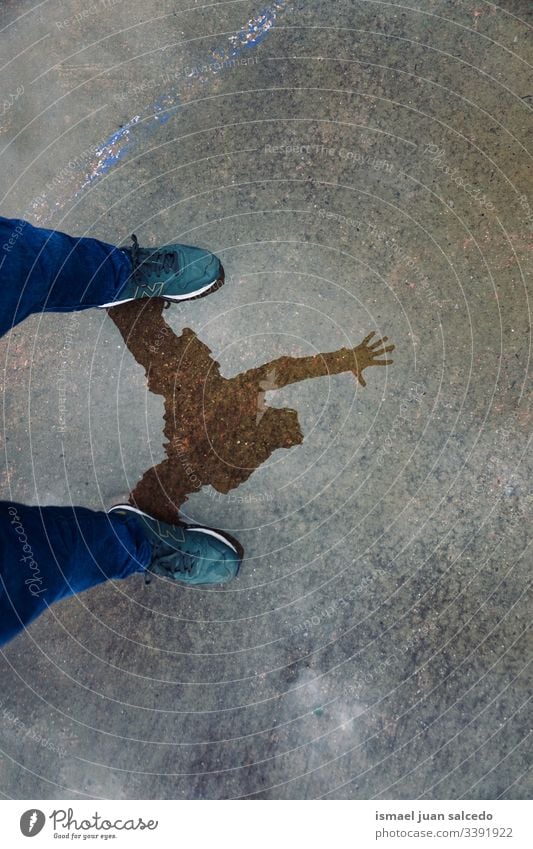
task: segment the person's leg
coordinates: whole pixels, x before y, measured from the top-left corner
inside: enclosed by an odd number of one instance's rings
[[[80,507],[31,507],[12,502],[0,501],[0,647],[13,638],[53,603],[109,580],[125,578],[136,572],[144,572],[147,584],[151,575],[170,581],[188,585],[219,584],[232,580],[238,573],[244,554],[241,544],[227,532],[194,524],[166,524],[127,504],[114,506],[107,514]]]
[[[128,252],[93,238],[76,238],[60,232],[35,227],[25,221],[0,217],[0,283],[2,294],[0,309],[0,336],[31,313],[47,311],[62,312],[86,309],[115,301],[132,273],[132,263]]]
[[[152,545],[143,531],[142,524],[136,516],[119,516],[77,507],[31,507],[12,502],[0,501],[0,646],[5,644],[55,602],[111,579],[125,578],[133,573],[145,571],[152,561]]]
[[[119,248],[96,239],[73,237],[63,233],[35,227],[25,221],[0,217],[0,285],[3,298],[0,304],[0,336],[31,313],[47,311],[62,312],[81,310],[96,307],[110,308],[134,299],[160,297],[170,302],[196,299],[216,291],[224,282],[224,270],[219,258],[208,250],[177,243],[155,248],[141,248],[133,234],[133,245],[128,248]]]

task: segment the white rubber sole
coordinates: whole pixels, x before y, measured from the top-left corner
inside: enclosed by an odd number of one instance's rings
[[[200,289],[199,289],[192,293],[185,295],[165,295],[153,296],[163,298],[169,301],[176,302],[194,299],[205,293],[214,286],[218,279],[217,277],[215,280]],[[142,300],[145,298],[127,298],[129,299],[115,301],[103,305],[99,305],[98,308],[104,309],[113,307],[136,300]]]
[[[190,532],[198,531],[196,532],[206,533],[218,539],[223,542],[227,545],[236,553],[238,553],[234,545],[225,537],[221,534],[209,528],[202,526],[198,527],[189,527],[186,529]]]
[[[230,547],[235,553],[239,553],[234,545],[223,535],[209,528],[202,526],[193,527],[185,526],[185,529],[192,532],[197,532],[206,533],[218,539]],[[130,505],[116,505],[108,511],[110,513],[118,509],[131,511],[147,518],[153,519],[153,517],[141,510]]]

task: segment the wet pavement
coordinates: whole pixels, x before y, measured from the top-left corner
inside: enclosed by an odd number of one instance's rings
[[[409,7],[375,2],[232,2],[190,9],[183,2],[90,0],[36,3],[7,0],[0,9],[4,89],[0,118],[2,214],[123,245],[134,231],[144,246],[179,241],[209,248],[223,258],[227,285],[207,298],[162,310],[162,303],[72,314],[33,316],[0,341],[3,382],[1,497],[34,504],[79,504],[101,510],[129,497],[166,516],[180,506],[183,518],[226,529],[242,541],[247,555],[237,581],[218,589],[179,588],[130,577],[57,604],[1,653],[0,791],[6,798],[525,798],[531,795],[528,762],[531,478],[530,305],[533,204],[531,197],[531,3],[512,0],[501,5],[412,0]],[[393,364],[361,372],[362,341],[394,343]]]

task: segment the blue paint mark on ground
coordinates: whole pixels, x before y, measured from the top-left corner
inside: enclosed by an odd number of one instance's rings
[[[277,2],[266,9],[261,11],[257,17],[252,19],[234,36],[233,35],[230,39],[237,51],[241,47],[254,47],[262,41],[269,33],[270,29],[274,26],[277,15],[287,4],[287,2]]]
[[[124,126],[105,141],[104,144],[95,150],[95,155],[97,164],[95,170],[102,174],[106,173],[111,167],[121,160],[128,151],[131,139],[131,128],[137,124],[140,120],[140,116],[135,116]],[[85,185],[92,181],[88,179]]]
[[[96,150],[82,185],[75,196],[110,170],[156,131],[160,125],[168,123],[176,114],[181,104],[180,92],[175,88],[161,94],[156,101],[144,110],[144,116],[136,115],[101,144]],[[223,46],[212,51],[209,60],[203,65],[197,67],[204,72],[204,76],[194,72],[188,76],[194,78],[194,83],[205,82],[210,78],[205,73],[216,74],[232,66],[229,60],[235,60],[246,51],[256,47],[268,36],[275,24],[278,15],[288,4],[288,0],[279,0],[259,12],[257,16],[253,17],[236,33],[228,38],[229,46]]]

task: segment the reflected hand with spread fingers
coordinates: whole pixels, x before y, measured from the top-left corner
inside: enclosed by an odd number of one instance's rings
[[[371,366],[386,366],[393,363],[392,359],[379,360],[375,359],[393,351],[395,346],[391,344],[385,347],[385,342],[389,341],[386,336],[369,344],[370,340],[376,335],[374,330],[354,349],[348,349],[349,353],[353,353],[357,364],[351,370],[362,387],[366,386],[366,382],[362,375],[363,370]]]

